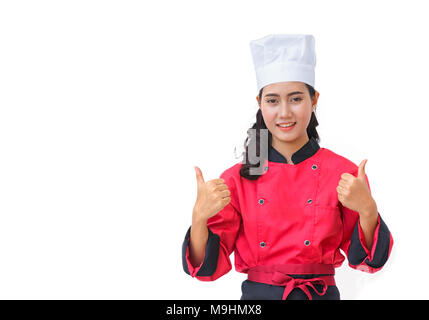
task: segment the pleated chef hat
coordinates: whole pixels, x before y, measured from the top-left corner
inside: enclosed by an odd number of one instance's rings
[[[258,91],[268,84],[286,81],[298,81],[306,83],[314,87],[316,58],[315,53],[315,40],[312,35],[298,34],[276,34],[272,35],[268,35],[262,38],[250,42],[250,46],[257,78],[257,85]]]

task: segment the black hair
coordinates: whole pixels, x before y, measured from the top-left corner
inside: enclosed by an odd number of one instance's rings
[[[256,153],[260,155],[260,129],[267,129],[266,125],[263,118],[262,113],[259,107],[256,116],[256,121],[250,129],[256,129],[256,135],[251,136],[246,138],[244,145],[245,151],[243,155],[245,161],[243,161],[240,171],[240,175],[244,178],[251,180],[255,180],[259,178],[264,172],[262,167],[259,162],[255,164],[251,164],[249,161],[248,152],[248,145],[251,143],[256,143]],[[312,112],[310,121],[307,130],[308,137],[311,139],[313,137],[319,144],[320,139],[316,129],[319,123],[314,112]],[[309,84],[305,83],[310,95],[312,99],[315,97],[315,89]],[[260,174],[253,174],[251,176],[249,172],[250,168],[258,168],[259,166]],[[268,131],[268,146],[271,146],[272,140],[272,134]],[[259,103],[261,103],[263,88],[260,89],[259,96]],[[261,159],[259,160],[265,162],[266,159]],[[252,137],[254,140],[256,137],[256,142],[252,141]]]

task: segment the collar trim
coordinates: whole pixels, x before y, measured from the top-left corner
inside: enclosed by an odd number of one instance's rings
[[[320,148],[319,144],[314,137],[311,137],[308,142],[304,145],[292,155],[292,160],[293,164],[297,164],[307,159],[315,154]],[[286,158],[272,146],[269,146],[268,161],[272,162],[283,163],[287,163]]]

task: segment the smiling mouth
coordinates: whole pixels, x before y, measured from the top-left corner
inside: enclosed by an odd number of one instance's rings
[[[282,126],[278,124],[277,125],[279,128],[284,129],[291,128],[295,126],[296,124],[296,122],[294,122],[294,123],[287,126]]]

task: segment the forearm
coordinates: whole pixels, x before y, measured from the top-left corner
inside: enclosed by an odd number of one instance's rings
[[[369,250],[371,250],[373,242],[373,238],[374,232],[376,228],[378,219],[378,210],[375,201],[371,204],[371,205],[367,207],[368,208],[359,212],[359,222],[365,238],[366,246]]]
[[[189,251],[191,263],[193,267],[198,267],[204,259],[204,255],[205,249],[208,239],[208,234],[207,221],[195,218],[195,213],[192,219],[192,223],[190,237],[190,242]]]

